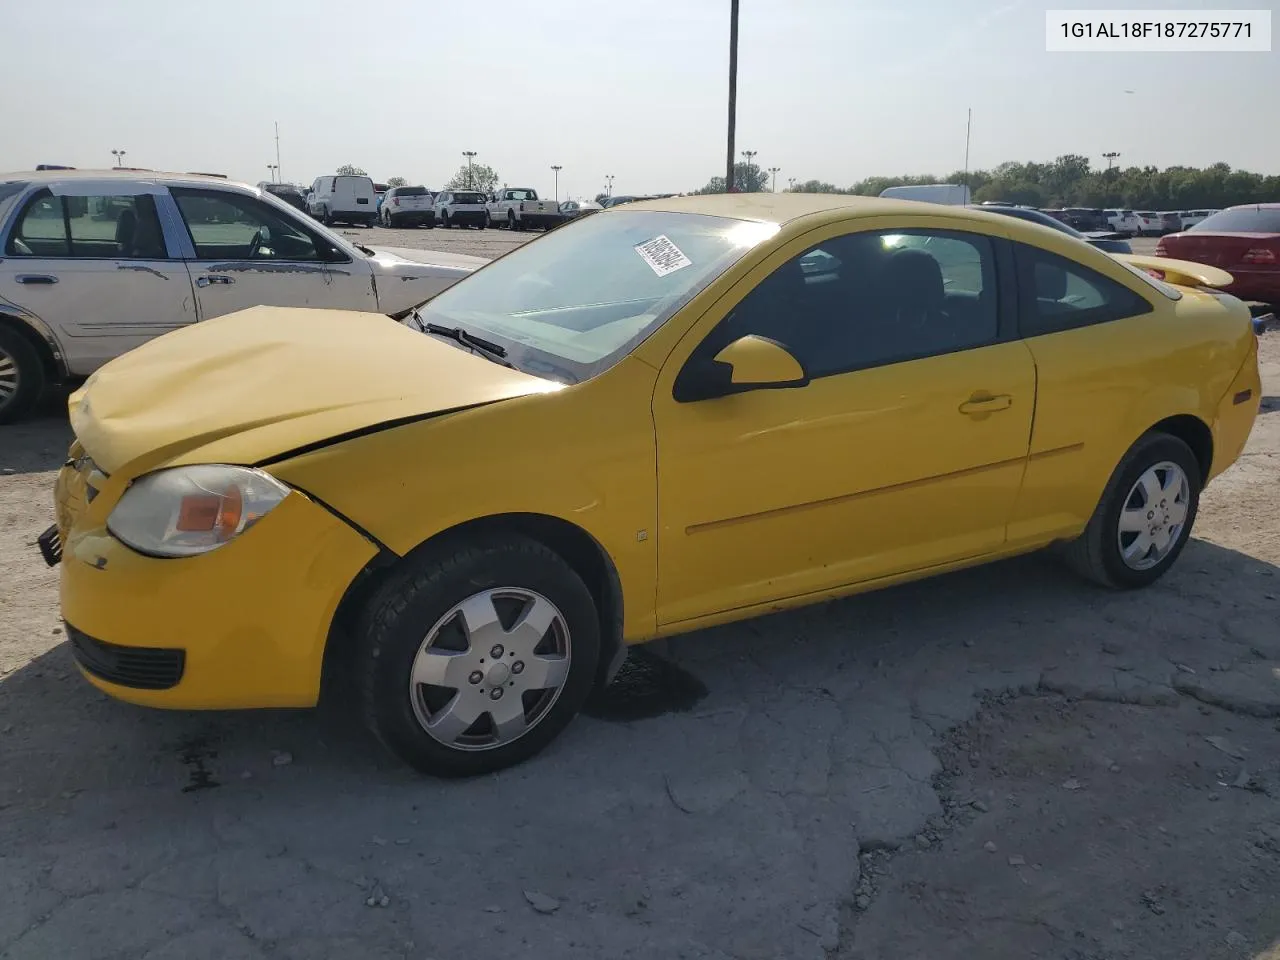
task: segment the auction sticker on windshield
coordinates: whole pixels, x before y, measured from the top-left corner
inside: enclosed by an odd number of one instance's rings
[[[635,246],[636,250],[658,277],[662,277],[691,265],[692,261],[665,234]]]

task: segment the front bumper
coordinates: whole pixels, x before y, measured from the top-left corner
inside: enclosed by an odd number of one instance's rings
[[[62,546],[61,607],[82,673],[94,686],[119,699],[148,706],[183,709],[211,709],[312,706],[318,700],[322,662],[330,625],[346,588],[377,551],[374,545],[325,508],[295,491],[247,532],[219,549],[196,557],[163,559],[138,555],[106,531],[104,510],[91,503],[80,518],[58,517],[66,538]]]

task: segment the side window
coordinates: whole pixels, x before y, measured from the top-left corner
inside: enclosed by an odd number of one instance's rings
[[[1024,244],[1015,244],[1019,278],[1019,326],[1022,336],[1029,337],[1064,331],[1148,313],[1153,309],[1150,302],[1127,287],[1079,263]]]
[[[832,239],[783,264],[748,294],[698,349],[698,355],[712,356],[729,343],[749,333],[767,337],[784,345],[801,362],[811,379],[983,346],[997,341],[999,333],[995,254],[990,239],[975,233],[914,230],[853,233]]]
[[[309,232],[256,199],[227,192],[173,187],[172,191],[196,250],[197,258],[203,260],[323,261],[328,248]]]
[[[124,196],[54,197],[47,191],[41,191],[27,204],[11,235],[5,252],[10,256],[98,259],[133,259],[156,260],[169,259],[153,195]]]

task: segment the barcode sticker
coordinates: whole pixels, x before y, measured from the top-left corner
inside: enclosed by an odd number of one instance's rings
[[[692,264],[691,260],[665,234],[635,246],[636,250],[658,277],[662,277]]]

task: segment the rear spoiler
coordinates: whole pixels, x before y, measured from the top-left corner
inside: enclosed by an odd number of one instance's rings
[[[1195,288],[1199,287],[1222,288],[1231,284],[1234,279],[1231,274],[1218,268],[1193,262],[1160,257],[1132,254],[1111,254],[1117,259],[1141,270],[1155,272],[1160,278],[1173,285]]]

